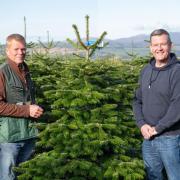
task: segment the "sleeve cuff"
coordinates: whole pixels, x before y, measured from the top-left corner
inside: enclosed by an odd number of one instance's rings
[[[139,120],[138,122],[137,120],[137,126],[140,128],[145,124],[147,123],[143,120]]]

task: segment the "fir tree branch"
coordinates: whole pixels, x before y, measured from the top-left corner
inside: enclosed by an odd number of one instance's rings
[[[86,18],[86,42],[90,41],[89,40],[89,16],[87,14],[85,18]]]
[[[76,25],[75,24],[71,26],[74,28],[76,36],[80,44],[83,48],[87,50],[87,46],[83,43],[81,39],[80,34]]]
[[[84,57],[79,55],[75,53],[72,54],[80,58],[84,58]]]

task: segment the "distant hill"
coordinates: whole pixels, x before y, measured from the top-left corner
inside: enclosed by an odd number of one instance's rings
[[[148,40],[149,40],[149,35],[145,34],[139,34],[139,35],[127,37],[128,38],[119,38],[114,40],[108,39],[105,40],[109,42],[109,46],[111,47],[126,48],[132,48],[132,45],[135,48],[143,48],[150,45],[145,41]],[[180,32],[170,32],[171,39],[175,46],[180,46]],[[58,41],[58,47],[66,48],[70,48],[72,46],[66,41]],[[96,39],[96,37],[92,37],[89,39]],[[35,37],[32,38],[35,39]],[[56,39],[55,41],[57,41]]]
[[[149,43],[146,41],[149,41],[149,35],[144,34],[140,34],[138,35],[125,38],[121,38],[114,40],[109,40],[109,46],[103,49],[102,51],[104,54],[104,55],[109,53],[113,54],[113,53],[124,58],[128,58],[128,53],[142,55],[142,56],[145,55],[149,54]],[[170,36],[174,46],[173,45],[173,50],[179,57],[180,55],[180,32],[170,32]]]
[[[106,42],[110,42],[108,43],[110,44],[101,50],[97,51],[98,52],[94,55],[97,57],[97,56],[102,57],[106,56],[119,57],[123,59],[128,59],[130,58],[129,54],[136,54],[142,56],[149,55],[150,51],[149,50],[149,43],[147,42],[149,39],[149,35],[145,34],[140,34],[138,35],[125,38],[120,38],[113,40],[109,39],[105,39]],[[52,49],[52,53],[60,54],[64,55],[65,54],[71,54],[75,52],[75,51],[71,45],[66,41],[54,41],[56,45],[56,47]],[[172,41],[174,45],[173,51],[177,54],[178,57],[180,57],[180,32],[170,32],[170,34]],[[4,49],[4,45],[1,45],[0,52],[0,54],[5,54],[3,53]],[[91,37],[90,39],[96,39],[95,37]]]
[[[138,35],[125,38],[121,38],[114,40],[110,40],[109,42],[109,46],[116,47],[127,48],[131,48],[133,46],[135,48],[141,48],[147,46],[148,44],[149,43],[145,42],[146,39],[147,41],[149,37],[148,35],[140,34],[142,35]]]
[[[114,40],[109,41],[111,46],[117,46],[122,47],[129,48],[133,46],[135,48],[141,48],[146,46],[149,44],[144,40],[149,40],[149,35],[144,34],[140,34],[140,35],[133,36],[126,38],[121,38]],[[180,32],[170,32],[170,36],[172,41],[174,45],[176,45],[180,46]]]

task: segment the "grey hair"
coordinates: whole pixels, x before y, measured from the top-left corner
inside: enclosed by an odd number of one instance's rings
[[[6,47],[8,47],[11,43],[12,40],[14,40],[24,43],[26,46],[26,42],[25,39],[22,35],[18,34],[13,34],[9,35],[6,39]]]
[[[172,42],[170,36],[170,34],[164,29],[157,29],[153,31],[150,35],[150,43],[153,36],[159,36],[164,34],[167,35],[168,39],[168,41],[171,45]]]

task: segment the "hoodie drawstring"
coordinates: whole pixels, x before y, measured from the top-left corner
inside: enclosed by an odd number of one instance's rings
[[[153,75],[153,71],[155,70],[152,69],[149,82],[149,86],[148,86],[150,90],[152,83],[156,81],[158,76],[160,72],[160,70],[158,71],[156,77],[153,79],[152,80]]]

